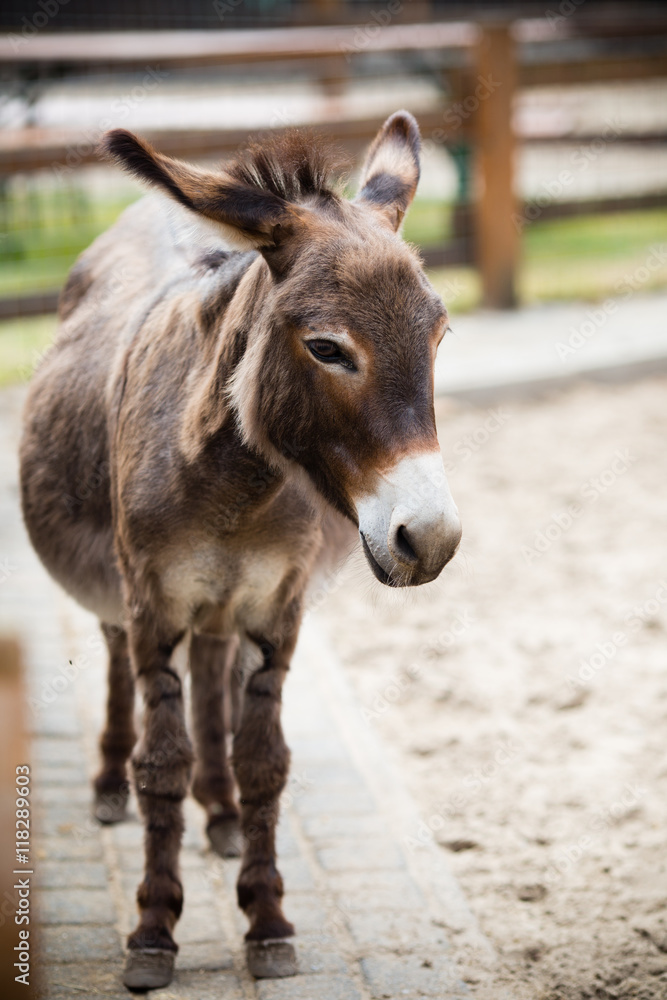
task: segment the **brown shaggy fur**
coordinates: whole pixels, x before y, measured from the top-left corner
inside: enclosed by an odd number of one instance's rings
[[[347,523],[354,535],[356,503],[401,456],[437,447],[431,388],[435,350],[446,324],[446,311],[397,231],[418,182],[419,135],[413,118],[400,112],[387,122],[370,151],[360,194],[352,204],[336,193],[326,153],[298,134],[255,148],[215,173],[170,160],[124,130],[108,134],[103,148],[129,171],[171,197],[172,209],[155,194],[134,205],[80,257],[63,292],[57,341],[33,380],[27,404],[21,455],[22,507],[32,542],[51,575],[104,623],[110,653],[108,721],[101,744],[102,769],[96,783],[97,796],[126,795],[126,763],[133,747],[132,709],[134,678],[144,698],[144,728],[131,756],[134,781],[145,824],[145,877],[138,891],[139,923],[127,941],[131,949],[177,949],[172,933],[183,904],[178,862],[183,806],[195,759],[194,792],[213,822],[240,816],[245,843],[237,896],[250,921],[248,939],[282,938],[294,932],[281,910],[282,881],[275,864],[275,824],[290,759],[280,725],[281,688],[297,638],[308,580],[323,549],[326,519]],[[234,671],[243,688],[230,768],[226,753],[223,671],[239,648]],[[190,640],[195,754],[186,727],[181,679],[172,664],[172,652],[186,635]],[[347,330],[355,357],[333,366],[313,356],[311,340]],[[207,251],[186,230],[200,219],[218,243]],[[401,582],[420,583],[420,565],[414,564]]]

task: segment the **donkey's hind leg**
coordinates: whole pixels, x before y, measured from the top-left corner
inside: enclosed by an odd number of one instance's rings
[[[225,689],[229,690],[228,680],[237,651],[236,639],[224,641],[211,637],[193,634],[190,646],[190,667],[192,683],[192,711],[196,761],[192,789],[194,797],[207,811],[207,833],[212,849],[222,857],[238,857],[241,853],[242,842],[238,809],[234,797],[235,783],[227,758],[225,716],[231,714],[226,709]]]
[[[233,660],[230,665],[229,675],[229,724],[232,735],[235,735],[240,726],[243,701],[243,671],[240,659],[240,649],[238,649]]]
[[[94,782],[95,794],[94,814],[101,823],[114,823],[125,819],[129,788],[126,765],[136,740],[133,719],[135,689],[133,676],[129,659],[126,633],[122,628],[102,623],[101,627],[109,650],[107,709],[106,726],[101,738],[102,768]]]

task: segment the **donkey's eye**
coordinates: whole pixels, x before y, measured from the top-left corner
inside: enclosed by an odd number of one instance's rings
[[[336,343],[328,340],[318,340],[307,341],[307,346],[315,358],[326,363],[336,363],[350,369],[354,369],[354,364],[340,349]]]

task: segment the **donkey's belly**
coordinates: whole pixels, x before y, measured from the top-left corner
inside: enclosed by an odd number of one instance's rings
[[[109,489],[109,464],[106,449],[106,423],[100,406],[86,406],[86,399],[79,396],[76,407],[46,364],[35,378],[27,403],[20,457],[21,496],[24,519],[33,547],[53,578],[82,605],[109,623],[119,622],[121,613],[121,588],[114,550]]]
[[[70,515],[61,497],[54,496],[53,492],[39,490],[39,479],[32,480],[29,473],[23,477],[24,517],[33,547],[50,575],[79,603],[102,621],[111,624],[120,624],[122,620],[121,582],[115,559],[112,528],[82,514],[77,517]]]
[[[99,562],[97,567],[90,566],[81,571],[68,574],[51,572],[53,576],[66,591],[83,607],[98,617],[101,622],[118,625],[123,625],[123,609],[120,578],[117,572],[111,573],[105,571],[104,575],[96,570],[105,569],[108,564]],[[107,551],[106,538],[93,539],[93,545],[97,545]]]

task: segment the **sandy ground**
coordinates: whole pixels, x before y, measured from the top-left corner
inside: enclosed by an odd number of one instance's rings
[[[539,401],[508,402],[490,411],[444,400],[439,406],[440,439],[464,525],[463,549],[435,584],[408,593],[392,592],[373,582],[360,556],[349,561],[322,612],[363,704],[367,724],[378,728],[413,790],[425,821],[408,847],[417,850],[419,838],[435,837],[499,956],[496,968],[483,968],[477,957],[458,947],[458,957],[473,996],[486,1000],[579,1000],[585,998],[667,998],[667,650],[667,563],[665,559],[667,380],[657,379],[624,386],[581,386]]]

